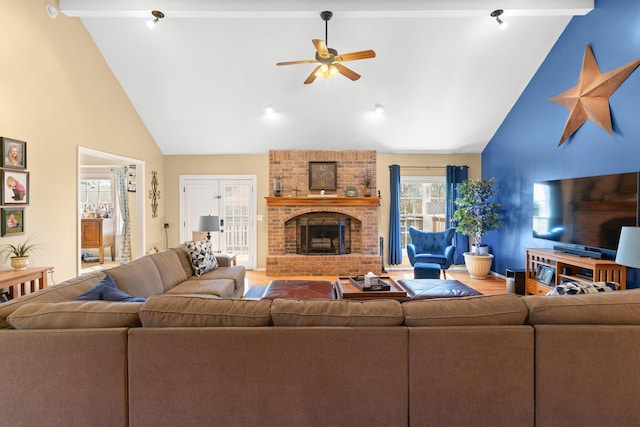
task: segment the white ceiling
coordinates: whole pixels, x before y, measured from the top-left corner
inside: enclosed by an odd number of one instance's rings
[[[592,10],[594,0],[398,0],[394,1],[234,0],[59,0],[60,11],[69,16],[79,16],[152,135],[164,154],[227,154],[267,153],[270,149],[376,150],[382,153],[481,153],[572,17]],[[373,49],[377,58],[343,63],[363,76],[355,82],[342,76],[304,86],[303,82],[316,65],[310,64],[275,67],[276,62],[314,58],[313,38],[325,39],[325,26],[318,13],[324,9],[335,12],[328,29],[328,45],[342,53]],[[153,30],[145,25],[153,8],[163,11],[166,16]],[[502,31],[490,12],[499,8],[505,9],[503,18],[510,25]],[[383,116],[372,112],[376,102],[386,106]],[[264,106],[273,105],[277,113],[266,116]]]

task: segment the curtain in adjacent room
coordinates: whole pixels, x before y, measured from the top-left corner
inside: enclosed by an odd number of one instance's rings
[[[401,183],[400,166],[396,164],[389,166],[390,172],[390,212],[389,235],[388,265],[397,265],[402,263],[401,231],[400,220],[400,199]]]
[[[125,263],[131,261],[130,221],[128,201],[127,168],[125,167],[115,169],[116,183],[115,181],[121,222],[122,220],[122,239],[120,247],[120,260]]]
[[[468,179],[468,166],[446,166],[446,210],[445,214],[447,223],[449,227],[455,227],[458,225],[452,219],[453,214],[456,210],[455,199],[459,197],[458,191],[457,189],[459,184]],[[456,249],[454,256],[454,264],[464,264],[464,260],[463,253],[468,251],[469,245],[468,237],[457,232],[454,238],[454,245]]]

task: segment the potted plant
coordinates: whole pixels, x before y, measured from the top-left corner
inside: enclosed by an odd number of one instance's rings
[[[15,270],[24,270],[30,266],[30,255],[36,248],[37,244],[30,242],[30,237],[23,242],[16,244],[6,244],[0,247],[0,255],[5,263],[10,260],[11,267]]]
[[[451,218],[458,223],[455,230],[470,237],[472,241],[472,252],[464,252],[465,264],[472,278],[485,278],[491,267],[493,255],[488,253],[488,246],[481,242],[482,236],[488,232],[502,227],[499,215],[500,204],[490,201],[497,192],[494,187],[495,179],[491,178],[487,180],[467,180],[461,183],[458,189],[460,196],[455,200],[456,210]]]

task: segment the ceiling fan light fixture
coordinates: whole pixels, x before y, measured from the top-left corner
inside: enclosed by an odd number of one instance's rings
[[[492,12],[491,12],[490,16],[495,18],[501,30],[507,28],[508,24],[508,23],[501,19],[501,15],[505,12],[503,9],[497,9]]]
[[[151,29],[153,29],[160,19],[164,18],[165,16],[163,12],[156,10],[152,10],[151,14],[153,18],[147,21],[147,26]]]

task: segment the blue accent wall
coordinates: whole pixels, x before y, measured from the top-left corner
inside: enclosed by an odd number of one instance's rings
[[[587,15],[573,18],[548,55],[482,154],[482,178],[496,177],[498,191],[497,201],[504,205],[504,227],[488,234],[483,240],[491,246],[495,255],[494,272],[505,275],[505,268],[524,268],[527,247],[553,247],[553,242],[531,237],[533,183],[537,181],[562,178],[640,171],[640,67],[635,70],[609,99],[613,126],[612,136],[589,120],[562,145],[557,147],[570,112],[566,108],[551,102],[550,98],[576,85],[578,81],[586,45],[590,44],[601,72],[606,72],[640,58],[640,0],[596,0],[594,10]],[[628,287],[640,287],[640,276],[638,270],[629,269]]]

